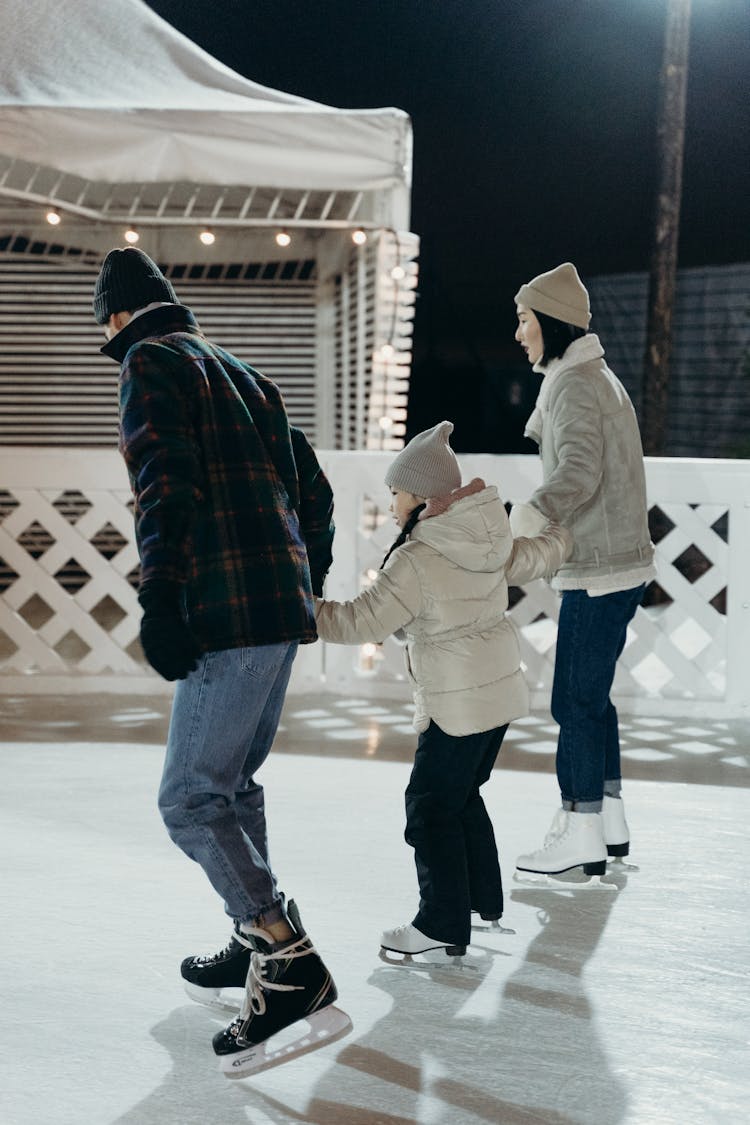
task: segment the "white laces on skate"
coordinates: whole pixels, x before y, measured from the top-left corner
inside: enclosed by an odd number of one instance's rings
[[[558,809],[554,817],[550,828],[545,837],[543,845],[541,850],[546,850],[554,843],[565,835],[570,825],[568,813],[563,809]]]
[[[224,948],[215,954],[197,955],[192,959],[196,967],[207,967],[230,957],[232,953],[232,939],[231,939]]]
[[[284,985],[268,980],[266,976],[266,968],[269,962],[295,959],[316,952],[306,935],[296,938],[283,948],[265,953],[256,950],[243,932],[238,932],[234,935],[244,945],[252,950],[251,960],[246,983],[245,995],[240,1013],[240,1021],[244,1021],[252,1014],[263,1015],[266,1010],[265,991],[285,992],[303,990],[303,986]],[[265,931],[253,928],[248,933],[257,935],[264,941],[268,941],[268,935]]]

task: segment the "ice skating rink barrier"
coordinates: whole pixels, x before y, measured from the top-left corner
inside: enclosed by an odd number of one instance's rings
[[[138,560],[134,542],[130,492],[123,462],[116,451],[30,449],[19,447],[0,450],[0,693],[124,691],[163,692],[172,689],[144,665],[138,642]],[[656,545],[658,574],[631,626],[615,682],[614,699],[623,713],[750,718],[750,463],[744,460],[651,459],[646,461],[651,530]],[[336,540],[326,596],[342,601],[354,597],[374,576],[395,533],[382,480],[392,453],[322,451],[319,456],[335,491]],[[401,646],[391,638],[381,646],[342,647],[320,643],[301,647],[289,691],[408,699]],[[534,707],[548,707],[554,659],[558,598],[542,580],[512,592],[511,617],[517,625]],[[464,480],[479,475],[511,503],[526,500],[540,480],[541,464],[536,456],[461,455]]]

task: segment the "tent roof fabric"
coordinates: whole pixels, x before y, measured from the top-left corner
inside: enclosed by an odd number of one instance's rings
[[[137,0],[3,0],[4,24],[9,33],[0,38],[0,153],[91,180],[107,182],[191,182],[211,184],[249,184],[307,189],[409,191],[411,169],[411,127],[408,115],[399,109],[341,110],[264,87],[242,77],[206,53]]]

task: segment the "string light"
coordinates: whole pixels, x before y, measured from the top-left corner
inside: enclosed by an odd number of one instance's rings
[[[199,236],[201,243],[206,246],[212,246],[215,242],[215,234],[209,229],[204,229]]]
[[[393,280],[403,280],[406,276],[406,272],[402,265],[397,265],[391,270],[390,275]]]
[[[291,236],[284,228],[276,233],[275,240],[278,246],[283,247],[288,247],[291,242]]]
[[[138,231],[132,228],[130,228],[125,231],[124,235],[125,241],[132,245],[136,244],[139,240],[140,236]]]
[[[359,228],[352,232],[351,237],[353,242],[357,245],[364,245],[367,241],[367,234],[363,229]]]
[[[46,214],[45,218],[48,223],[53,226],[58,226],[61,222],[61,217],[57,209],[51,208]]]
[[[386,431],[390,429],[393,425],[393,419],[387,416],[384,416],[379,419],[379,425],[382,430]]]
[[[394,356],[395,352],[394,346],[390,343],[387,343],[381,346],[380,352],[381,358],[386,360],[390,359]]]

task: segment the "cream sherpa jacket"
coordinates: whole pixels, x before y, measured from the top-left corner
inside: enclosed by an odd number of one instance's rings
[[[510,520],[515,535],[532,535],[550,520],[563,525],[572,533],[575,549],[551,582],[558,589],[628,588],[649,580],[654,575],[653,560],[654,550],[649,535],[643,453],[636,417],[629,395],[604,360],[604,351],[596,335],[588,334],[570,343],[563,356],[533,370],[546,372],[535,408],[525,432],[540,444],[544,483],[533,493],[528,505],[515,505]]]
[[[316,599],[316,622],[319,636],[330,642],[349,644],[384,641],[388,636],[402,630],[406,640],[406,665],[415,700],[414,727],[421,733],[432,719],[446,734],[460,736],[489,730],[528,713],[528,691],[520,666],[520,654],[515,628],[506,616],[509,583],[521,584],[555,571],[567,556],[572,539],[563,528],[550,526],[533,539],[513,539],[505,509],[496,488],[477,480],[455,493],[445,511],[438,504],[427,507],[407,542],[393,552],[373,583],[354,600],[343,603]]]

